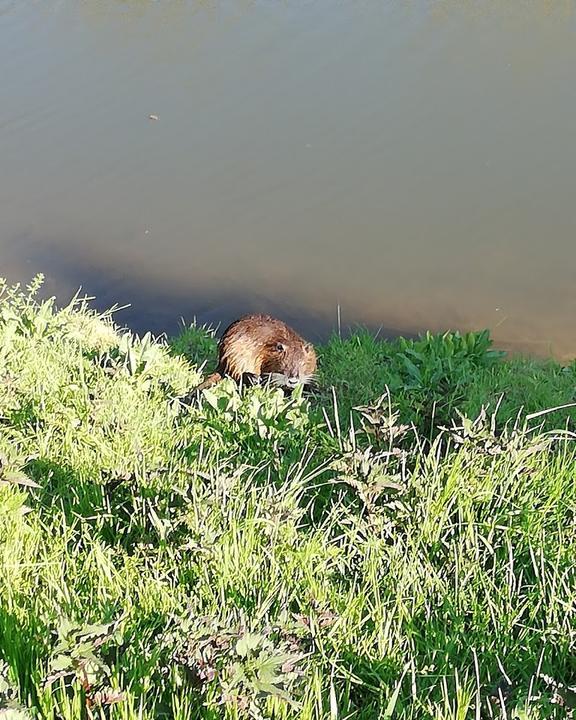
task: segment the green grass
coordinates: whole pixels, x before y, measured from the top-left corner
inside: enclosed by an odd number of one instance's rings
[[[61,310],[35,300],[38,282],[26,291],[2,286],[0,316],[0,718],[110,718],[128,720],[215,718],[372,718],[565,717],[574,698],[553,683],[576,683],[576,458],[571,407],[537,414],[575,401],[576,368],[530,359],[508,359],[493,351],[487,334],[427,336],[415,341],[383,342],[360,330],[348,339],[333,338],[320,349],[319,391],[307,397],[254,387],[241,394],[226,380],[188,408],[177,400],[200,380],[199,365],[213,362],[216,342],[210,330],[192,327],[170,342],[131,337],[78,301]]]

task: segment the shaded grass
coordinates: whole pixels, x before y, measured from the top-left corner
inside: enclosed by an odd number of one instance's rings
[[[380,342],[363,331],[320,347],[321,391],[308,398],[253,387],[241,395],[226,381],[189,408],[177,401],[201,378],[195,365],[214,362],[215,341],[212,332],[191,327],[169,345],[119,333],[108,318],[98,318],[81,302],[56,312],[51,303],[36,304],[33,287],[24,292],[5,288],[0,311],[0,568],[0,701],[46,718],[385,718],[494,716],[547,717],[564,713],[541,674],[569,684],[576,680],[575,642],[576,462],[570,408],[527,420],[526,415],[573,401],[575,371],[550,362],[504,358],[492,351],[487,334],[430,336],[414,341]]]

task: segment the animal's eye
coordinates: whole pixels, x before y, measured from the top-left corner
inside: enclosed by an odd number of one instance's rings
[[[283,352],[285,349],[284,345],[281,343],[277,343],[275,347],[275,350],[279,352]]]

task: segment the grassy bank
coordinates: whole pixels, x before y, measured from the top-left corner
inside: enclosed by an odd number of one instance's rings
[[[309,398],[253,387],[241,396],[228,381],[205,393],[201,402],[184,408],[178,399],[201,378],[196,365],[214,357],[215,341],[209,332],[192,328],[170,343],[132,339],[80,303],[56,312],[50,303],[37,304],[32,293],[4,289],[0,303],[0,704],[0,717],[156,719],[160,718],[457,718],[485,716],[535,718],[566,715],[572,698],[552,682],[576,682],[576,455],[570,408],[538,413],[575,401],[576,368],[524,359],[505,359],[492,351],[486,334],[437,336],[389,343],[360,332],[320,347],[320,389]]]

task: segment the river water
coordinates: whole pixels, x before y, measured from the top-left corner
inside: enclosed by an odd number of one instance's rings
[[[180,321],[227,322],[244,311],[260,309],[277,313],[317,340],[336,327],[363,323],[389,334],[426,330],[490,328],[499,346],[563,358],[576,355],[576,4],[571,0],[13,0],[0,1],[0,276],[27,281],[38,271],[47,275],[46,289],[64,303],[80,285],[99,305],[133,303],[116,318],[136,329],[174,332]]]

